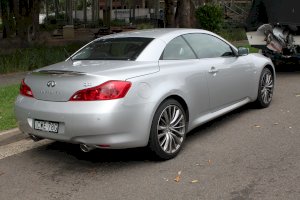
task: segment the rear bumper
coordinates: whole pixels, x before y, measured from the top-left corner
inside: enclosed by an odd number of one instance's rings
[[[15,111],[20,130],[27,134],[32,134],[44,138],[72,143],[82,143],[93,146],[98,145],[108,145],[114,149],[147,146],[149,135],[152,119],[151,115],[154,105],[148,104],[136,104],[128,105],[122,100],[99,101],[87,102],[55,102],[43,101],[19,95],[15,103]],[[35,130],[33,126],[35,120],[41,120],[59,122],[59,128],[58,133],[53,133]]]

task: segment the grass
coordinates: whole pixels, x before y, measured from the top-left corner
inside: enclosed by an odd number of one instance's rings
[[[258,53],[259,49],[252,47],[250,45],[246,45],[243,47],[249,48],[249,52],[252,53]]]
[[[10,73],[13,72],[28,71],[32,70],[49,65],[62,61],[66,59],[67,55],[64,49],[65,49],[71,54],[82,46],[78,44],[71,44],[73,45],[61,46],[57,47],[37,46],[23,49],[19,49],[12,53],[5,55],[4,54],[0,55],[0,74]]]
[[[0,101],[1,99],[0,108],[0,131],[2,131],[17,127],[17,125],[14,113],[14,108],[13,110],[15,100],[19,92],[19,85],[17,84],[18,85],[13,85],[2,87],[0,87]]]
[[[247,40],[247,38],[245,30],[242,28],[225,28],[227,29],[223,29],[220,31],[216,33],[218,34],[227,40],[232,42],[235,41]]]

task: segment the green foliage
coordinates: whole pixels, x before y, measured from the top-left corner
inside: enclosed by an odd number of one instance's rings
[[[244,47],[249,48],[249,52],[252,53],[258,53],[259,51],[259,49],[252,47],[249,45],[244,45]]]
[[[197,9],[196,12],[196,17],[201,27],[202,28],[211,31],[215,32],[221,29],[221,28],[223,24],[223,11],[221,6],[214,4],[205,4]]]
[[[119,19],[115,19],[111,21],[110,25],[113,26],[120,26],[118,27],[122,26],[125,26],[126,24],[125,20]]]
[[[47,16],[45,19],[45,23],[50,24],[56,24],[60,22],[60,21],[64,21],[65,16],[64,13],[59,13],[57,17],[53,15],[49,15],[47,19]]]
[[[19,92],[19,85],[12,85],[10,86],[0,87],[0,98],[2,103],[0,103],[0,131],[7,130],[13,128],[14,128],[17,126],[15,118],[13,106],[14,106],[14,102]]]
[[[232,42],[235,41],[247,40],[247,38],[245,30],[241,28],[229,28],[227,29],[222,29],[218,31],[217,30],[217,35],[218,34],[227,40]]]
[[[19,49],[12,53],[5,55],[0,55],[0,74],[22,71],[28,71],[32,70],[52,64],[65,60],[67,56],[64,49],[66,49],[70,54],[76,51],[82,45],[76,44],[71,45],[58,47],[52,47],[40,46],[23,49]]]
[[[150,23],[142,23],[137,25],[137,29],[141,29],[139,30],[145,29],[149,29],[154,28],[154,25]]]

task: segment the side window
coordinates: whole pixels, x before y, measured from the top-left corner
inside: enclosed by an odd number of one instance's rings
[[[213,58],[218,57],[233,56],[235,55],[231,48],[228,44],[216,37],[206,34],[187,34],[183,36],[191,46],[196,53],[198,58]]]
[[[178,37],[170,41],[165,48],[163,53],[161,57],[162,60],[177,60],[192,59],[196,59],[196,56],[190,47],[186,42],[181,36]]]

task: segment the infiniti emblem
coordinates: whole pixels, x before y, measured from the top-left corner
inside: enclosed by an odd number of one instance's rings
[[[48,87],[55,87],[56,83],[55,81],[49,81],[47,84]]]

